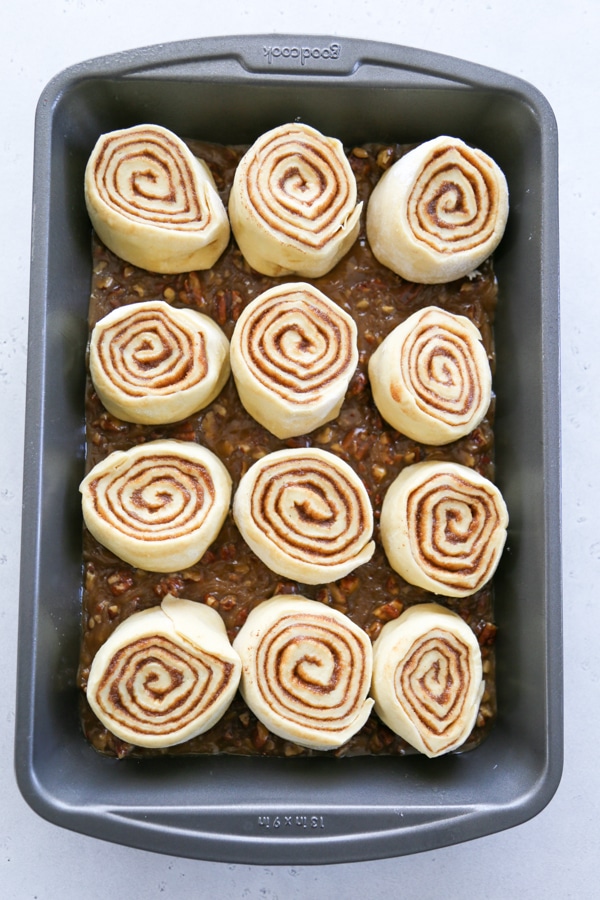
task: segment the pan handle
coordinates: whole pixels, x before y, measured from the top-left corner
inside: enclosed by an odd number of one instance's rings
[[[481,79],[480,67],[474,65],[472,77],[469,72],[470,64],[465,67],[464,61],[458,66],[456,59],[404,46],[336,36],[257,35],[238,38],[237,58],[244,69],[250,73],[298,76],[310,78],[348,77],[356,75],[361,68],[369,69],[370,82],[391,77],[389,70],[393,70],[394,83],[398,85],[398,72],[404,73],[407,83],[457,82],[467,84]]]
[[[317,81],[340,77],[346,78],[359,75],[361,69],[368,70],[369,84],[392,80],[396,88],[403,79],[408,86],[461,84],[466,86],[487,84],[499,87],[508,76],[489,68],[445,55],[399,45],[337,36],[261,34],[192,39],[121,52],[81,64],[82,74],[136,78],[202,79],[205,73],[212,80],[232,80],[255,75],[260,78],[271,75],[301,77]],[[513,88],[516,81],[513,77],[510,81]]]
[[[456,843],[458,833],[465,838],[481,834],[483,810],[476,807],[462,806],[451,809],[432,806],[410,809],[370,808],[366,805],[354,808],[291,808],[284,805],[259,811],[246,809],[242,806],[213,808],[208,815],[195,815],[192,809],[141,810],[133,809],[104,809],[99,819],[103,830],[110,820],[110,839],[115,842],[185,857],[241,864],[288,865],[332,864],[406,855],[418,851]]]

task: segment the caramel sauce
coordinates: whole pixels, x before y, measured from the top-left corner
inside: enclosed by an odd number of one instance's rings
[[[107,414],[88,379],[86,398],[87,470],[112,451],[159,438],[195,441],[212,449],[228,468],[235,489],[248,466],[268,452],[288,447],[312,446],[331,451],[349,463],[365,483],[374,511],[376,550],[371,560],[337,582],[314,587],[284,580],[268,569],[243,542],[230,513],[219,535],[200,562],[186,571],[164,574],[151,573],[128,566],[84,532],[84,579],[81,650],[78,683],[82,689],[81,716],[84,733],[97,751],[116,757],[214,753],[281,756],[320,755],[272,735],[248,710],[239,693],[220,722],[203,735],[175,747],[159,750],[140,749],[117,739],[100,724],[89,708],[83,692],[94,653],[119,623],[138,610],[157,605],[167,593],[208,604],[220,613],[232,641],[254,605],[279,593],[299,593],[346,613],[374,640],[385,622],[415,603],[433,600],[432,594],[407,584],[388,564],[379,540],[379,516],[384,492],[405,465],[429,459],[445,459],[468,465],[493,480],[493,400],[487,416],[470,435],[439,448],[414,442],[383,422],[372,400],[367,373],[368,358],[386,335],[415,311],[431,304],[470,318],[479,329],[493,368],[494,361],[493,320],[498,291],[491,260],[486,262],[474,276],[446,284],[423,285],[407,282],[374,260],[366,239],[364,221],[369,194],[384,170],[410,148],[397,145],[370,145],[348,155],[358,183],[358,201],[364,201],[360,234],[352,250],[326,275],[312,282],[353,317],[358,325],[359,362],[338,418],[308,435],[281,441],[272,435],[245,413],[231,377],[218,397],[204,410],[179,423],[157,427],[123,422]],[[259,275],[246,264],[233,240],[212,269],[178,275],[157,275],[135,267],[117,258],[94,237],[89,327],[113,308],[142,300],[165,299],[174,306],[199,310],[215,319],[229,338],[243,307],[272,285],[291,280]],[[465,619],[481,641],[486,687],[477,724],[464,749],[476,747],[489,731],[495,716],[493,591],[489,583],[468,599],[436,598]],[[364,728],[343,747],[327,755],[403,754],[415,752],[372,713]],[[225,204],[236,166],[246,147],[226,147],[190,141],[190,148],[208,163]]]

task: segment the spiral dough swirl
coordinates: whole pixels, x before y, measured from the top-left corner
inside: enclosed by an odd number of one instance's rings
[[[374,400],[381,414],[392,426],[412,439],[435,445],[444,444],[464,436],[479,424],[488,410],[491,398],[491,372],[487,355],[478,330],[466,317],[454,315],[436,307],[427,307],[411,316],[388,335],[369,360],[369,372]]]
[[[156,225],[179,229],[197,228],[207,214],[202,208],[195,188],[192,170],[186,157],[181,153],[179,141],[151,126],[123,133],[107,135],[95,162],[95,177],[99,193],[105,203],[135,221],[146,220]]]
[[[376,712],[393,730],[426,755],[437,756],[459,747],[469,735],[474,725],[484,687],[482,677],[481,655],[477,641],[469,626],[456,614],[436,604],[423,604],[411,608],[383,628],[374,645],[373,694]]]
[[[90,373],[96,390],[108,412],[122,419],[147,424],[160,424],[178,421],[206,406],[219,392],[229,374],[228,341],[219,327],[207,316],[193,310],[176,309],[161,301],[150,301],[130,305],[114,310],[95,325],[90,342]]]
[[[442,136],[421,145],[400,158],[382,177],[373,191],[367,212],[367,234],[375,256],[383,263],[406,279],[427,283],[437,283],[454,279],[470,273],[493,252],[503,235],[508,213],[508,190],[504,174],[495,162],[481,150],[472,148],[457,138]]]
[[[424,165],[409,198],[408,215],[415,237],[438,251],[444,251],[446,243],[450,243],[455,251],[469,250],[488,242],[494,231],[498,202],[496,195],[496,185],[491,172],[483,165],[475,152],[456,144],[433,154]]]
[[[85,174],[86,202],[93,226],[104,243],[123,259],[152,271],[172,273],[210,267],[222,252],[229,239],[229,225],[226,213],[207,165],[195,158],[187,146],[177,135],[157,125],[141,125],[101,135],[90,157]]]
[[[279,574],[309,584],[319,584],[342,577],[370,558],[374,551],[374,544],[370,539],[373,527],[373,513],[365,487],[349,465],[331,453],[317,449],[305,448],[277,451],[267,455],[253,465],[242,478],[234,499],[233,510],[234,518],[245,540],[266,565]]]
[[[220,460],[208,449],[185,442],[163,440],[140,445],[126,451],[116,451],[95,466],[81,484],[84,519],[88,528],[99,541],[127,562],[152,571],[174,571],[192,564],[198,560],[216,536],[227,513],[231,490],[230,477]]]
[[[439,594],[461,597],[474,593],[491,578],[497,566],[505,543],[508,518],[505,502],[496,486],[473,470],[459,464],[431,461],[409,466],[401,472],[386,494],[381,511],[381,533],[383,545],[391,565],[409,582]]]
[[[116,629],[94,658],[87,684],[87,696],[93,709],[109,730],[123,739],[141,746],[171,746],[205,731],[223,714],[234,694],[240,679],[240,661],[229,644],[222,620],[215,611],[196,603],[167,595],[161,606],[134,614]]]
[[[367,699],[372,673],[372,647],[367,635],[346,616],[319,603],[296,595],[280,595],[255,608],[233,643],[242,661],[243,672],[241,688],[244,698],[257,717],[274,733],[307,747],[326,749],[340,746],[365,723],[373,703]]]
[[[283,438],[304,434],[337,416],[358,361],[355,323],[347,313],[311,284],[299,283],[280,285],[266,291],[250,303],[239,318],[231,343],[231,365],[240,397],[247,410],[276,436]]]
[[[303,124],[287,124],[273,129],[260,137],[241,160],[236,171],[229,202],[231,225],[240,249],[249,263],[261,273],[274,276],[290,274],[317,277],[329,271],[348,250],[358,235],[361,204],[357,204],[356,180],[338,139],[325,137],[315,129]]]

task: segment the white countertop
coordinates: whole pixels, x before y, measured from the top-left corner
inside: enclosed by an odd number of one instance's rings
[[[600,582],[600,481],[597,476],[600,421],[597,415],[600,311],[595,270],[600,239],[600,180],[595,172],[600,125],[598,114],[600,5],[589,0],[447,0],[318,0],[290,0],[285,4],[247,3],[201,4],[196,0],[172,0],[167,6],[148,0],[24,0],[4,5],[1,30],[0,174],[6,210],[0,221],[4,284],[0,297],[0,399],[4,449],[0,457],[0,573],[2,577],[0,667],[5,688],[0,715],[0,881],[2,897],[21,898],[189,897],[254,898],[379,897],[582,898],[596,896],[599,837],[600,778],[597,760],[600,726],[596,708],[600,677],[600,601],[595,590]],[[172,858],[101,842],[46,823],[30,810],[19,794],[13,774],[13,740],[27,330],[34,110],[43,87],[58,71],[85,59],[135,47],[194,37],[272,32],[364,37],[441,52],[496,68],[531,82],[546,95],[557,117],[560,143],[563,426],[563,515],[565,684],[565,769],[559,789],[547,808],[527,824],[468,843],[407,857],[331,867],[272,867],[223,864]]]

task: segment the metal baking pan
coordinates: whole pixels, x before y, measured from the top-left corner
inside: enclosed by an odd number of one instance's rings
[[[467,840],[516,825],[540,812],[558,787],[562,765],[562,691],[559,432],[557,136],[553,114],[545,98],[532,86],[508,75],[456,59],[394,45],[326,36],[267,35],[200,39],[135,50],[75,65],[52,80],[41,96],[36,121],[29,349],[16,732],[16,774],[23,796],[40,815],[61,826],[123,844],[193,858],[264,864],[328,863],[398,856]],[[143,121],[161,123],[177,133],[225,143],[249,143],[268,128],[298,117],[349,145],[372,140],[416,142],[444,133],[458,136],[492,154],[507,175],[512,203],[507,231],[494,260],[501,290],[497,319],[497,478],[512,513],[508,545],[496,582],[498,720],[489,738],[473,752],[440,758],[269,759],[226,756],[128,761],[103,758],[88,746],[80,731],[75,681],[80,633],[81,525],[78,486],[83,471],[84,367],[91,268],[89,223],[84,205],[83,170],[99,133]]]

